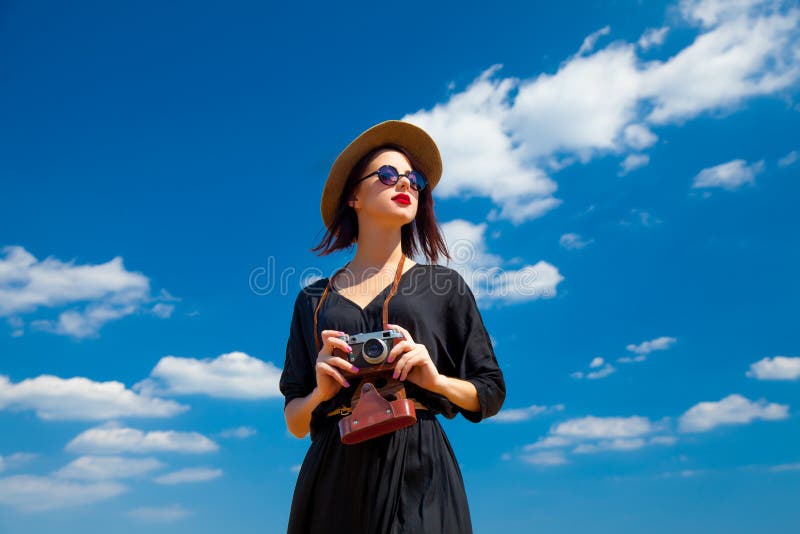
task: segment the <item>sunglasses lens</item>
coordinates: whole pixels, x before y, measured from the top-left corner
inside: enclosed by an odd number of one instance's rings
[[[419,191],[425,188],[427,184],[427,181],[424,176],[420,173],[416,171],[409,172],[409,179],[411,183],[413,189]]]
[[[388,166],[382,166],[378,171],[378,176],[381,182],[387,185],[394,185],[398,178],[398,172],[394,167],[386,165]]]

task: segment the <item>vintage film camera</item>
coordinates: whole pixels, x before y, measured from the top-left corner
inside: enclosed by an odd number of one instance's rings
[[[390,363],[386,361],[391,350],[397,340],[403,339],[403,335],[395,330],[385,330],[381,331],[351,335],[338,336],[351,346],[353,351],[349,354],[335,346],[332,355],[342,357],[354,365],[360,369],[356,376],[363,377],[372,376],[393,370],[397,361]]]
[[[389,353],[396,342],[404,337],[401,333],[391,329],[380,331],[341,336],[353,349],[349,354],[338,348],[333,348],[333,355],[343,358],[359,368],[359,373],[344,373],[361,379],[360,389],[356,391],[351,400],[352,412],[338,422],[341,441],[346,444],[358,443],[412,425],[416,422],[416,409],[413,401],[406,398],[403,383],[391,377],[397,361],[387,362]]]

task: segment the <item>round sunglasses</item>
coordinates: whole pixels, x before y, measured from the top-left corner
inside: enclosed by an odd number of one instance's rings
[[[427,180],[421,172],[411,170],[401,175],[393,165],[383,165],[377,170],[363,177],[356,182],[356,185],[362,181],[376,174],[378,175],[380,181],[387,186],[395,185],[401,176],[406,176],[410,182],[411,188],[416,191],[420,191],[425,188],[427,184]]]

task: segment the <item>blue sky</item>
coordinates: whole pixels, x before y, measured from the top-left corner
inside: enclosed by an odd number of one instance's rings
[[[100,532],[284,532],[297,470],[309,443],[286,432],[277,385],[294,298],[303,283],[343,266],[351,252],[319,258],[309,251],[323,235],[318,198],[332,160],[355,135],[383,119],[404,119],[428,129],[442,150],[445,174],[434,192],[437,214],[457,260],[453,262],[475,291],[509,388],[503,411],[488,421],[442,420],[463,470],[476,533],[511,528],[524,532],[795,532],[800,519],[795,501],[800,489],[800,342],[796,327],[800,258],[796,201],[800,192],[800,12],[794,3],[693,1],[676,2],[446,3],[265,5],[261,3],[3,2],[0,18],[0,533]]]

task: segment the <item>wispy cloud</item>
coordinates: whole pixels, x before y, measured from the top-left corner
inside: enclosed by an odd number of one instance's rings
[[[123,485],[113,481],[91,482],[78,482],[56,477],[29,475],[16,475],[0,479],[0,503],[8,505],[25,512],[37,512],[83,505],[110,499],[124,493],[128,489]]]
[[[86,455],[76,459],[52,474],[61,478],[89,480],[102,480],[134,477],[162,468],[165,464],[154,458],[133,458],[118,456],[100,456]]]
[[[502,410],[488,421],[494,422],[507,423],[514,423],[528,420],[539,415],[561,411],[564,409],[564,404],[559,404],[550,407],[542,405],[533,405],[523,408],[510,408]]]
[[[578,234],[574,233],[564,233],[559,240],[559,245],[563,248],[570,250],[582,249],[595,241],[592,239],[584,238]]]
[[[173,485],[177,484],[202,482],[212,480],[222,476],[223,470],[216,468],[207,468],[202,467],[198,468],[188,468],[168,473],[154,479],[154,482],[165,485]]]
[[[79,338],[95,337],[105,323],[144,310],[146,305],[155,301],[168,300],[165,296],[174,298],[163,292],[157,297],[150,296],[150,280],[140,273],[126,270],[121,257],[116,257],[103,264],[78,264],[73,260],[66,263],[51,257],[40,260],[20,246],[4,246],[0,252],[0,317],[9,317],[16,336],[23,332],[21,315],[44,310],[70,308],[61,311],[56,319],[38,318],[31,322],[31,328]],[[168,316],[162,307],[156,315],[161,317]]]

